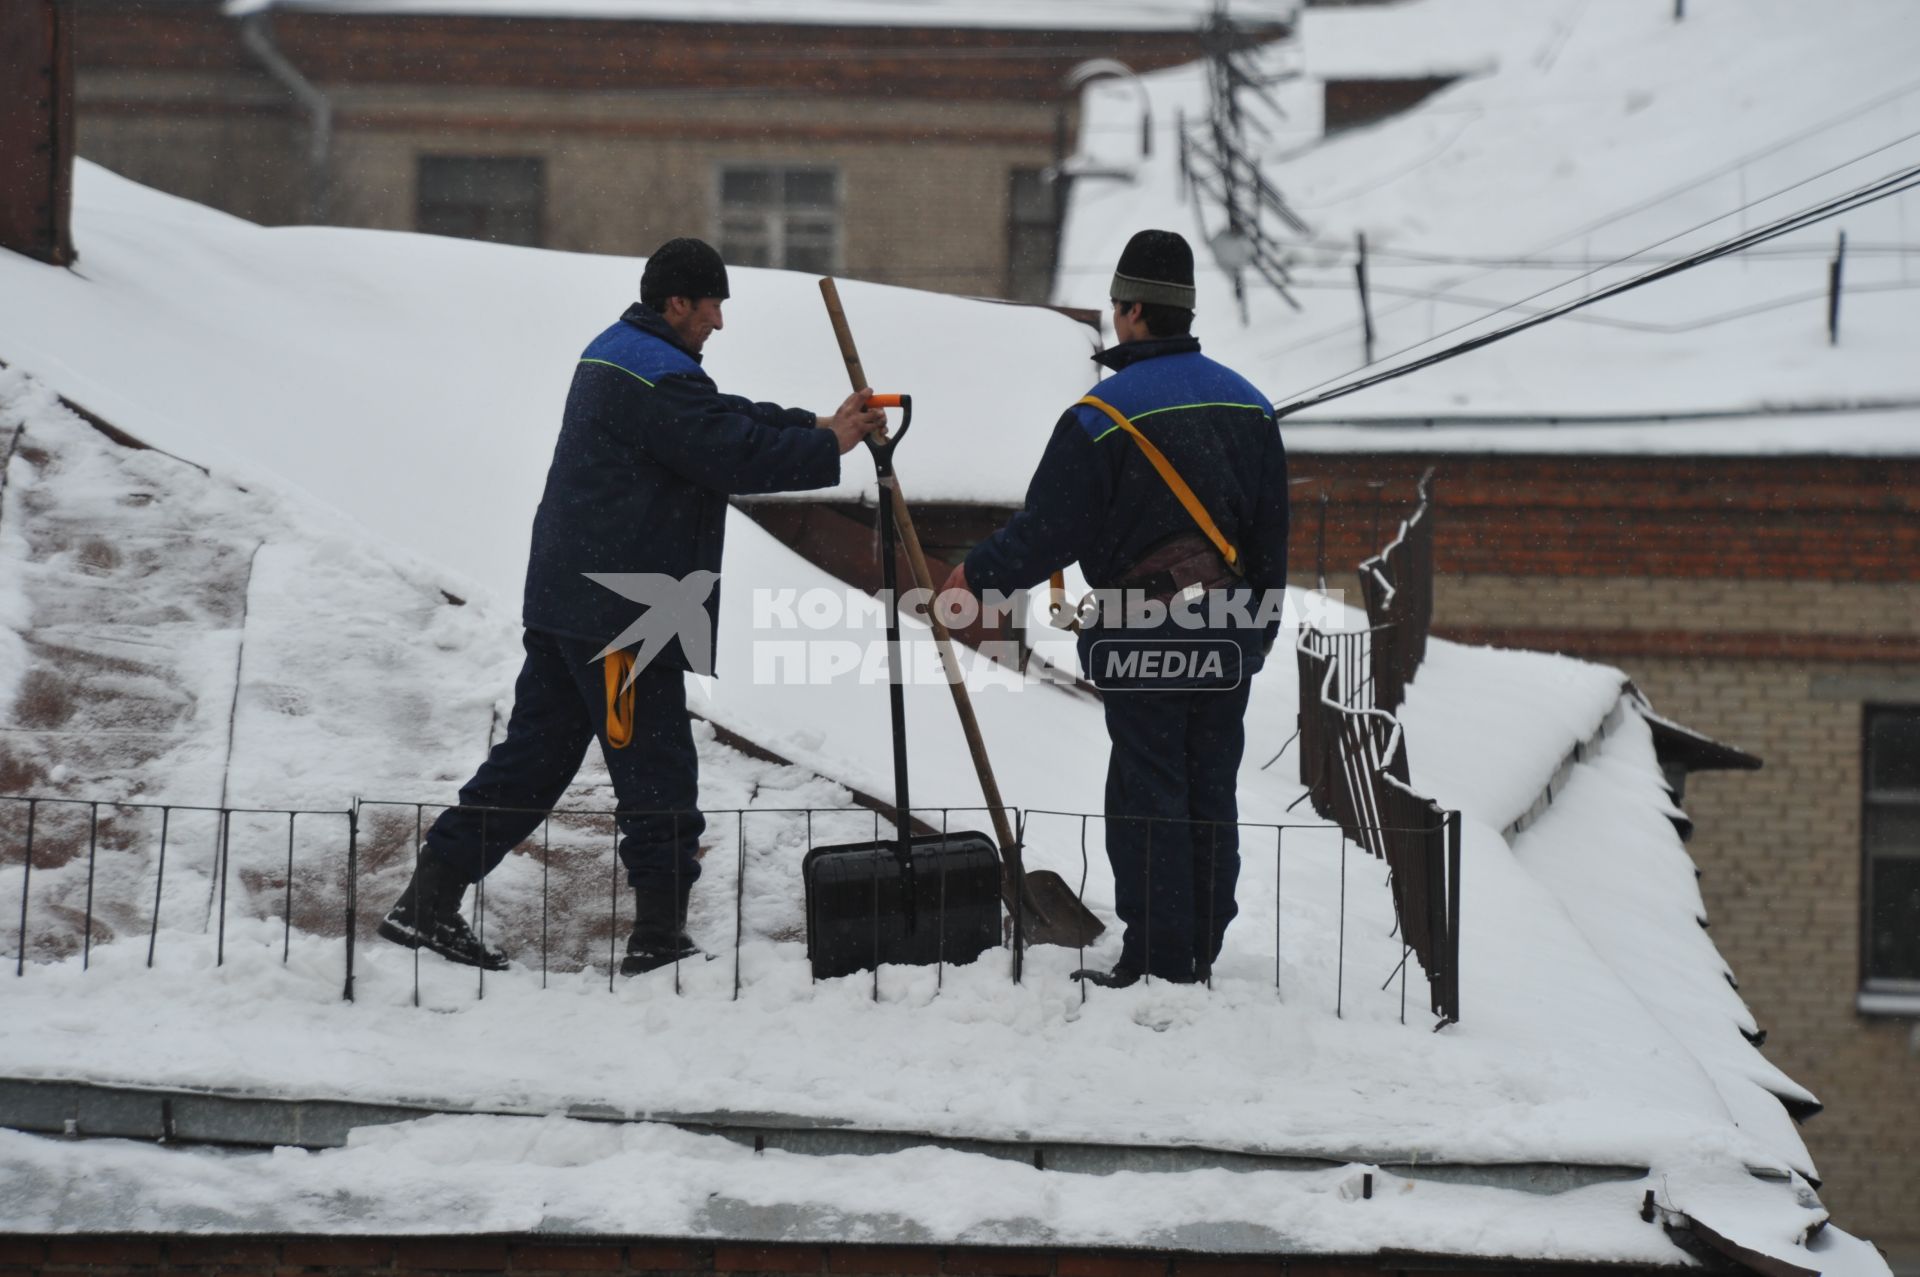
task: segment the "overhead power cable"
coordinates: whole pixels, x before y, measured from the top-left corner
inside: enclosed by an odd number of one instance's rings
[[[1742,170],[1746,166],[1866,115],[1920,90],[1920,80],[1914,80],[1754,151],[1739,156],[1716,168],[1569,230],[1539,246],[1536,252],[1545,252],[1660,205],[1707,184]],[[1319,332],[1280,348],[1274,354],[1279,357],[1353,328],[1354,324],[1341,324],[1330,330]],[[1749,202],[1722,216],[1733,216],[1835,170],[1831,170]],[[1443,286],[1460,285],[1494,272],[1496,266],[1445,281]],[[1846,163],[1856,162],[1889,147],[1883,146]],[[1673,236],[1647,247],[1657,247],[1679,236]],[[1393,307],[1385,313],[1392,314],[1404,307]]]
[[[1543,298],[1564,288],[1593,278],[1609,270],[1628,265],[1658,248],[1775,199],[1881,153],[1920,138],[1920,130],[1915,130],[1732,209],[1668,235],[1604,265],[1597,266],[1511,302],[1486,314],[1469,319],[1384,357],[1394,358],[1463,330],[1483,320]],[[1442,282],[1438,287],[1451,287],[1494,272],[1482,271],[1466,277]],[[1307,389],[1311,391],[1331,383],[1348,374],[1341,373]],[[1280,354],[1321,339],[1316,337],[1282,349]]]
[[[1836,416],[1875,416],[1920,411],[1920,397],[1818,402],[1770,402],[1742,408],[1590,413],[1472,413],[1354,416],[1331,418],[1293,418],[1293,427],[1341,427],[1438,429],[1450,427],[1596,427],[1654,424],[1690,424],[1764,419]],[[1289,481],[1296,484],[1318,482],[1304,478]]]
[[[1914,165],[1778,220],[1579,298],[1410,362],[1276,407],[1276,417],[1284,417],[1398,378],[1476,350],[1564,315],[1719,259],[1920,186],[1920,165]]]
[[[1831,296],[1829,288],[1797,291],[1735,309],[1699,315],[1686,321],[1663,323],[1601,315],[1570,315],[1569,320],[1629,332],[1665,335],[1689,333]],[[1495,314],[1512,310],[1527,315],[1537,315],[1545,308],[1503,304],[1487,299],[1445,292],[1414,289],[1370,283],[1371,294],[1427,300],[1451,306],[1499,307],[1465,322],[1469,325]],[[1849,297],[1878,293],[1920,291],[1920,281],[1853,284],[1846,289]],[[1301,280],[1293,285],[1301,290],[1352,291],[1346,282]],[[1825,255],[1832,258],[1831,245]]]

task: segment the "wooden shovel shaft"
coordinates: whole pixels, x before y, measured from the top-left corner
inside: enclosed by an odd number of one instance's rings
[[[832,326],[852,383],[851,389],[855,392],[868,388],[869,384],[839,297],[835,281],[831,278],[821,278],[820,287]]]
[[[935,613],[931,600],[935,588],[918,535],[896,473],[890,489],[896,524],[917,586],[929,595],[928,618],[989,813],[1012,880],[1017,883],[1022,872],[1021,855],[987,756],[984,740],[972,707],[949,631]],[[833,278],[822,278],[819,285],[855,392],[868,387],[864,372]]]
[[[929,596],[927,615],[957,711],[994,827],[1012,873],[1017,877],[1022,870],[1020,849],[1009,823],[1002,798],[988,760],[983,739],[948,630],[936,614],[933,593],[936,588],[897,480],[891,492],[896,520],[917,586]]]

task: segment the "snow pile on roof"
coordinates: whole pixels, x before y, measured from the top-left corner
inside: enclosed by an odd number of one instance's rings
[[[74,178],[80,261],[74,273],[42,272],[20,256],[0,257],[0,358],[51,380],[69,399],[152,442],[240,475],[249,466],[283,473],[389,539],[412,546],[469,585],[509,597],[519,589],[529,523],[552,449],[552,427],[581,349],[635,298],[644,260],[509,249],[464,240],[328,228],[264,228],[136,185],[83,161]],[[1092,384],[1094,337],[1086,327],[1047,309],[1002,305],[845,281],[841,293],[875,389],[916,395],[915,436],[898,456],[903,479],[915,499],[989,499],[1032,470],[1057,412]],[[846,373],[812,277],[735,266],[726,330],[710,343],[706,367],[733,393],[832,410],[847,396]],[[454,528],[420,514],[414,500],[419,475],[489,507],[494,516]],[[837,496],[871,491],[873,469],[863,453],[847,458]],[[285,377],[263,405],[247,368],[279,368]],[[262,416],[261,428],[229,440],[208,423]],[[157,233],[175,247],[165,256],[147,251]],[[415,398],[419,378],[432,375],[434,395]]]
[[[1555,657],[1455,651],[1440,643],[1408,695],[1414,779],[1464,812],[1463,1022],[1437,1035],[1379,986],[1401,957],[1383,871],[1324,825],[1246,838],[1241,908],[1211,990],[1151,984],[1086,1001],[1065,977],[1080,954],[1036,949],[1018,986],[999,955],[955,969],[811,983],[794,925],[795,829],[711,855],[695,931],[722,959],[608,987],[599,971],[560,964],[541,989],[530,918],[505,922],[523,962],[476,993],[473,972],[422,962],[393,946],[361,947],[355,1004],[341,1003],[339,922],[283,925],[271,874],[283,849],[238,842],[222,964],[214,963],[215,883],[203,838],[171,860],[153,967],[124,939],[31,968],[9,987],[0,1075],[437,1104],[479,1112],[373,1133],[336,1154],[188,1155],[178,1175],[153,1178],[148,1149],[0,1136],[0,1217],[8,1228],[390,1231],[434,1226],[742,1235],[777,1219],[791,1234],[1370,1252],[1384,1248],[1679,1263],[1683,1254],[1637,1215],[1643,1191],[1754,1246],[1823,1263],[1845,1237],[1796,1244],[1825,1214],[1806,1190],[1807,1151],[1761,1091],[1799,1094],[1737,1038],[1738,1000],[1707,1001],[1720,961],[1687,918],[1698,897],[1668,893],[1655,917],[1584,899],[1545,820],[1515,849],[1500,836],[1531,779],[1471,786],[1422,758],[1563,757],[1613,717],[1633,728],[1615,673]],[[68,413],[16,372],[0,388],[30,450],[15,457],[0,550],[39,565],[5,607],[10,628],[33,643],[55,568],[80,570],[85,555],[15,542],[62,511],[96,511],[106,545],[141,528],[116,503],[158,485],[218,541],[266,540],[255,560],[263,664],[239,669],[236,728],[270,761],[231,778],[235,804],[394,779],[356,774],[344,727],[381,769],[391,716],[334,708],[412,691],[455,710],[436,773],[442,798],[483,746],[474,680],[503,692],[532,492],[577,348],[623,303],[633,264],[357,231],[262,231],[82,170],[82,275],[0,258],[0,287],[31,302],[33,323],[0,317],[0,357],[212,475],[153,454],[108,463]],[[829,807],[846,802],[828,781],[888,793],[885,699],[877,686],[766,685],[753,679],[753,593],[836,585],[742,517],[730,521],[721,678],[697,709],[799,764],[774,779]],[[580,1112],[645,1118],[769,1112],[856,1129],[999,1141],[1070,1140],[1400,1164],[1375,1215],[1355,1215],[1351,1171],[1261,1171],[1218,1191],[1220,1171],[1091,1180],[930,1148],[879,1159],[770,1157],[747,1170],[733,1147],[655,1129],[614,1132],[514,1115]],[[1097,812],[1106,750],[1098,705],[1068,688],[982,688],[979,714],[1012,803]],[[741,271],[720,380],[777,399],[833,383],[831,342],[794,321],[811,280]],[[1676,881],[1686,866],[1646,751],[1627,740],[1568,846],[1642,858],[1648,880]],[[1243,820],[1296,824],[1293,670],[1279,661],[1257,679],[1241,788]],[[1009,345],[1000,385],[940,383],[951,334],[922,346],[874,329],[900,382],[965,421],[996,396],[1054,398],[1043,368]],[[926,803],[978,801],[942,687],[909,688],[915,793]],[[1623,1177],[1535,1200],[1512,1188],[1434,1183],[1411,1170],[1431,1164],[1570,1163]],[[883,299],[898,330],[938,332],[986,307],[932,296],[849,288],[850,310]],[[1029,861],[1080,877],[1082,822],[1034,814]],[[84,857],[35,867],[30,912],[44,921],[84,887]],[[996,308],[983,340],[1070,341],[1067,320]],[[709,801],[752,807],[746,764],[709,749]],[[1675,991],[1643,990],[1635,944],[1689,969]],[[1085,838],[1088,902],[1112,917],[1097,819]],[[207,612],[205,670],[236,649],[231,612]],[[504,897],[533,890],[538,863],[515,856],[497,877]],[[560,922],[608,907],[599,890],[555,897]],[[398,858],[361,892],[368,920],[405,867]],[[0,875],[0,915],[14,916],[23,877]],[[461,609],[433,597],[442,580],[475,586]],[[100,596],[102,617],[164,601]],[[294,692],[314,697],[315,715],[273,709]],[[872,1217],[847,1205],[882,1175]],[[870,599],[844,624],[877,633]],[[463,1199],[438,1218],[419,1202]],[[662,1194],[654,1184],[729,1186]],[[1406,1004],[1426,1001],[1414,968]],[[1112,931],[1088,958],[1115,956]]]
[[[900,28],[949,27],[1020,30],[1088,30],[1167,31],[1198,28],[1213,11],[1214,0],[964,0],[703,0],[698,4],[683,0],[227,0],[226,13],[240,15],[274,9],[350,14],[579,18],[645,21],[871,26]],[[1235,20],[1254,27],[1284,24],[1293,18],[1299,0],[1230,0]]]
[[[1240,323],[1229,281],[1205,248],[1226,220],[1215,204],[1185,198],[1174,144],[1138,156],[1138,92],[1106,81],[1086,90],[1081,166],[1131,175],[1078,179],[1071,190],[1056,298],[1064,304],[1101,305],[1114,259],[1132,231],[1155,224],[1187,233],[1202,259],[1198,330],[1209,348],[1283,402],[1365,370],[1354,272],[1356,232],[1367,235],[1379,368],[1435,350],[1920,163],[1910,8],[1898,0],[1844,0],[1813,7],[1787,0],[1693,0],[1679,24],[1669,0],[1417,0],[1408,4],[1306,13],[1297,38],[1260,55],[1268,71],[1308,70],[1270,90],[1284,117],[1250,99],[1250,142],[1267,175],[1312,230],[1305,238],[1269,218],[1266,232],[1292,247],[1298,313],[1249,275],[1249,323]],[[1678,412],[1893,400],[1909,405],[1895,414],[1573,430],[1288,428],[1291,448],[1481,448],[1730,452],[1813,451],[1909,454],[1920,448],[1920,382],[1908,353],[1920,312],[1919,194],[1908,193],[1563,318],[1489,348],[1311,411],[1313,418]],[[1415,76],[1474,63],[1472,75],[1395,119],[1321,138],[1319,93],[1325,75]],[[1204,66],[1194,65],[1144,77],[1164,144],[1178,112],[1193,126],[1207,118]],[[1839,345],[1828,346],[1827,268],[1840,229],[1849,235]]]
[[[1388,6],[1318,7],[1303,10],[1297,27],[1299,64],[1310,80],[1452,77],[1486,74],[1539,53],[1542,31],[1562,30],[1578,16],[1566,6],[1517,4],[1512,0],[1403,0]]]

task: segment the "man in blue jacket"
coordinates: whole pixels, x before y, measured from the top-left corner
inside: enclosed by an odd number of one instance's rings
[[[695,238],[662,244],[643,269],[639,302],[589,345],[576,368],[543,498],[535,516],[523,608],[525,658],[505,736],[427,835],[411,883],[379,928],[385,938],[466,964],[500,970],[507,958],[479,941],[459,912],[464,894],[541,824],[598,738],[618,796],[621,857],[636,895],[635,923],[622,971],[635,975],[697,952],[684,930],[689,894],[700,873],[697,757],[685,705],[684,672],[712,673],[719,573],[729,496],[828,487],[839,479],[839,459],[885,420],[858,392],[829,417],[722,394],[701,367],[701,350],[721,327],[729,280],[718,252]]]
[[[1133,236],[1121,258],[1110,290],[1117,344],[1094,359],[1115,374],[1060,416],[1028,490],[1022,512],[971,551],[946,584],[980,593],[1024,591],[1075,561],[1102,602],[1097,618],[1081,626],[1078,643],[1083,668],[1102,692],[1111,747],[1105,797],[1107,851],[1115,876],[1116,909],[1125,927],[1121,956],[1111,972],[1083,971],[1075,975],[1109,987],[1131,984],[1144,974],[1184,983],[1207,978],[1233,915],[1239,867],[1236,788],[1249,686],[1276,632],[1285,583],[1288,527],[1287,463],[1270,401],[1236,373],[1202,355],[1190,332],[1195,302],[1192,249],[1178,233],[1150,229]]]

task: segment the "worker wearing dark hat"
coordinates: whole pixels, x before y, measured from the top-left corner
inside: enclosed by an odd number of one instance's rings
[[[467,964],[498,970],[507,959],[478,940],[459,912],[464,894],[538,827],[575,775],[591,740],[599,740],[618,799],[619,852],[635,895],[635,924],[622,970],[637,974],[697,952],[684,930],[690,891],[700,872],[697,760],[685,704],[684,672],[712,673],[722,545],[730,495],[822,488],[839,481],[839,458],[885,421],[861,391],[828,416],[722,394],[700,365],[703,346],[723,325],[722,304],[730,295],[726,267],[711,245],[682,237],[661,245],[643,269],[639,301],[587,346],[575,370],[544,494],[534,520],[523,608],[525,658],[505,736],[427,835],[411,883],[379,928],[383,937]]]
[[[1149,229],[1132,237],[1110,285],[1117,345],[1094,356],[1112,375],[1059,417],[1019,514],[975,548],[946,584],[980,593],[1024,591],[1075,561],[1102,602],[1097,615],[1079,629],[1079,654],[1087,674],[1102,691],[1111,746],[1106,791],[1106,842],[1125,934],[1115,968],[1075,974],[1106,986],[1130,985],[1143,974],[1183,982],[1207,978],[1233,915],[1239,867],[1236,790],[1249,685],[1277,628],[1275,605],[1285,584],[1288,519],[1286,459],[1270,402],[1241,376],[1202,355],[1191,328],[1196,299],[1191,248],[1177,233]]]

